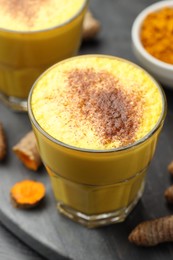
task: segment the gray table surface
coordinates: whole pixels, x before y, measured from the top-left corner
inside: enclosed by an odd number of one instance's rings
[[[90,5],[91,9],[96,17],[100,20],[102,25],[102,29],[99,35],[96,39],[91,42],[86,43],[82,45],[79,52],[80,54],[91,53],[107,54],[122,57],[138,63],[133,54],[131,47],[131,36],[130,38],[131,28],[132,24],[135,18],[140,11],[147,6],[157,1],[149,0],[151,1],[143,0],[91,0]],[[16,259],[27,260],[31,259],[36,260],[44,259],[40,256],[34,251],[28,247],[21,241],[11,233],[7,230],[0,224],[0,259],[7,260]],[[164,166],[171,160],[171,156],[172,148],[170,147],[170,152],[166,158],[166,154],[162,157],[160,152],[155,159],[155,165],[157,161],[163,161]],[[161,246],[158,253],[165,258],[162,259],[170,259],[171,254],[166,253],[164,257],[164,254],[170,248]],[[171,105],[171,96],[173,96],[172,91],[166,90],[168,101]],[[164,141],[167,139],[163,135],[160,146],[164,145]],[[168,118],[172,116],[173,107],[170,107],[171,111],[170,116],[168,110]],[[0,120],[3,119],[3,115],[0,110]],[[169,136],[171,139],[171,131],[166,132]],[[147,189],[150,190],[152,189],[148,183]],[[151,200],[148,198],[147,202],[151,205]],[[123,255],[118,258],[124,260]],[[155,203],[159,203],[159,201],[155,200]],[[159,207],[159,204],[156,208],[156,211]],[[156,260],[162,258],[157,258],[156,254]],[[112,251],[113,247],[109,250]],[[122,242],[122,248],[123,246],[123,240]],[[129,259],[132,260],[130,257],[129,255]],[[151,168],[152,171],[152,165]]]

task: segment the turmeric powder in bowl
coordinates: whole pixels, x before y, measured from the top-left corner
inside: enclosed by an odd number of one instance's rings
[[[132,45],[133,51],[140,64],[165,87],[173,89],[173,0],[166,0],[157,2],[147,7],[141,11],[135,19],[133,23],[131,33],[132,41]]]
[[[160,60],[167,63],[172,64],[173,64],[173,7],[163,7],[163,8],[149,14],[145,18],[141,27],[141,41],[144,47],[151,55]]]

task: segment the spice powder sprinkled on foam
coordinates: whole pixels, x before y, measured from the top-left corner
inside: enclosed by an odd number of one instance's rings
[[[0,28],[17,31],[32,31],[46,29],[56,26],[58,26],[68,21],[74,17],[81,9],[85,2],[85,0],[53,0],[0,0]]]
[[[67,95],[69,100],[71,101],[70,106],[72,120],[75,117],[84,122],[84,125],[86,120],[90,122],[95,133],[99,138],[101,143],[105,145],[118,139],[121,143],[121,146],[134,142],[135,133],[140,123],[142,108],[142,101],[139,93],[135,96],[129,95],[125,92],[117,80],[109,73],[105,71],[95,72],[94,69],[76,69],[67,73],[68,85]]]
[[[79,56],[59,63],[47,71],[37,82],[33,90],[31,104],[34,116],[41,128],[54,138],[66,144],[81,148],[100,150],[116,148],[120,148],[133,143],[139,140],[148,134],[155,126],[159,120],[163,106],[163,102],[161,94],[156,82],[144,71],[130,62],[125,62],[120,59],[115,59],[91,56],[83,58]]]

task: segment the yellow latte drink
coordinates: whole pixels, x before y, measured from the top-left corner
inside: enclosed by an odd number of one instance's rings
[[[101,55],[84,55],[62,61],[50,68],[37,80],[30,93],[29,100],[29,113],[32,125],[38,141],[38,145],[41,156],[50,177],[54,193],[57,200],[60,212],[73,219],[89,227],[93,227],[114,222],[123,221],[142,195],[148,166],[154,154],[157,141],[165,116],[165,101],[163,93],[157,82],[143,70],[134,64],[119,58]]]
[[[4,0],[0,0],[0,98],[12,108],[18,110],[26,110],[26,101],[31,87],[38,76],[46,69],[55,63],[61,60],[75,55],[77,52],[80,45],[82,25],[84,16],[87,6],[87,0],[63,0],[65,1],[57,0],[30,0],[20,1],[12,0],[8,1]]]

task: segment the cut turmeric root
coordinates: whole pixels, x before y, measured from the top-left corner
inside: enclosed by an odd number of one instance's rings
[[[17,182],[11,189],[10,194],[12,202],[13,205],[18,208],[31,208],[37,206],[45,196],[45,185],[40,182],[38,182],[30,180],[24,180],[20,182]]]
[[[146,221],[139,224],[131,233],[128,238],[130,242],[135,244],[139,246],[154,246],[161,243],[166,242],[173,242],[173,216],[164,216],[166,217],[159,218],[152,220]]]
[[[36,171],[39,167],[41,164],[41,160],[37,147],[36,139],[34,134],[33,131],[31,131],[25,135],[12,149],[13,151],[16,155],[23,163],[26,167],[32,170]]]
[[[2,123],[0,123],[0,161],[4,159],[6,155],[6,147],[7,149],[6,145],[7,147],[6,141],[4,129]]]

